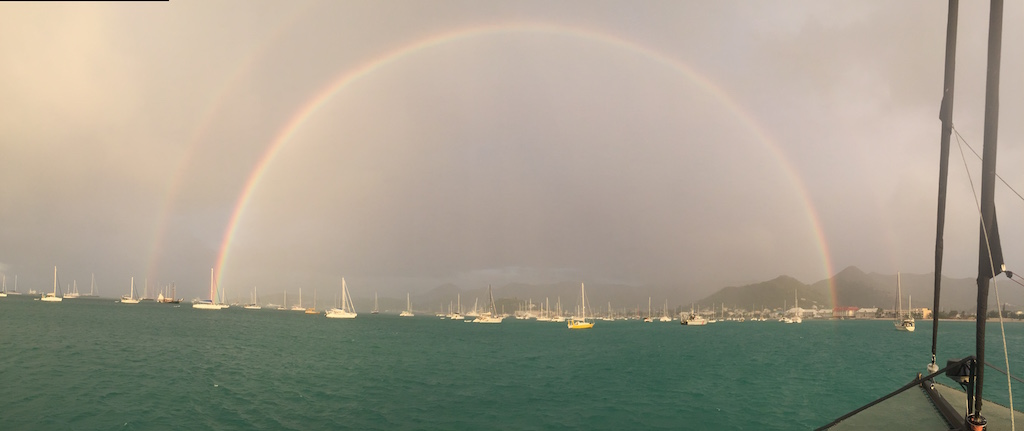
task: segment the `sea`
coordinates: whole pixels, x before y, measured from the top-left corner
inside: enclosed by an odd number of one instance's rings
[[[60,303],[45,303],[28,296],[0,298],[0,430],[354,430],[539,430],[562,429],[613,430],[645,429],[770,430],[814,429],[909,382],[930,362],[931,321],[919,321],[916,333],[897,332],[888,320],[808,320],[800,324],[725,321],[701,327],[684,327],[677,322],[598,321],[592,330],[568,330],[564,324],[509,318],[497,325],[476,324],[424,315],[412,317],[361,312],[355,320],[331,319],[295,311],[229,309],[213,311],[149,302],[128,306],[109,299],[66,299]],[[942,321],[938,332],[939,362],[973,353],[975,322]],[[1005,325],[1011,373],[1024,369],[1024,323],[1008,321]],[[1006,377],[989,369],[984,396],[1005,405],[1008,401]],[[1004,368],[999,324],[989,323],[987,361]]]

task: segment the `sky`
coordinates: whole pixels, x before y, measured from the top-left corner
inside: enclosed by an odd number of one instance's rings
[[[155,287],[175,283],[180,297],[207,297],[213,267],[220,287],[232,292],[293,292],[302,287],[339,288],[343,276],[354,294],[422,292],[448,282],[469,290],[490,284],[580,281],[638,289],[661,285],[697,297],[720,287],[764,281],[785,274],[811,284],[850,266],[884,274],[932,272],[946,16],[945,2],[539,1],[321,1],[172,2],[168,3],[0,4],[0,223],[0,271],[22,291],[51,289],[54,265],[63,284],[88,285],[91,273],[105,295],[127,294],[131,277]],[[963,1],[960,7],[954,125],[979,154],[982,148],[988,2]],[[1016,169],[1024,133],[1024,25],[1024,5],[1007,2],[1003,41],[999,172],[1010,186],[1024,191],[1024,176]],[[968,152],[964,159],[953,141],[944,274],[973,278],[979,245],[975,191],[981,162]],[[1003,184],[996,193],[1007,267],[1020,260],[1022,200]]]

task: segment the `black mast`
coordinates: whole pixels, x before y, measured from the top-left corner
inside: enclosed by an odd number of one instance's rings
[[[952,110],[954,94],[955,65],[958,11],[958,0],[949,0],[949,5],[945,54],[945,64],[943,94],[940,111],[941,128],[940,163],[935,251],[933,323],[931,358],[931,364],[928,369],[932,372],[938,369],[936,362],[936,352],[939,316],[943,253],[944,220],[945,214],[948,170],[949,150],[952,127]]]
[[[973,423],[985,422],[981,414],[983,381],[985,358],[985,330],[990,279],[1002,272],[1003,262],[997,227],[994,199],[994,193],[996,162],[996,147],[998,128],[999,88],[1003,0],[991,0],[988,47],[988,56],[983,159],[982,167],[981,214],[978,278],[976,338],[976,376],[973,411],[969,413],[968,421]],[[972,422],[973,417],[981,420]]]

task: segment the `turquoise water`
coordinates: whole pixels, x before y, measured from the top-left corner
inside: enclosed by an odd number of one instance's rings
[[[362,314],[355,320],[337,320],[290,311],[233,309],[209,311],[152,303],[121,305],[110,300],[82,299],[53,303],[10,297],[0,299],[0,422],[4,429],[74,430],[103,429],[153,430],[158,429],[508,429],[808,429],[825,423],[908,382],[929,360],[931,328],[922,321],[914,334],[895,332],[889,321],[807,321],[796,326],[772,322],[723,322],[703,327],[684,327],[677,323],[598,322],[592,331],[568,331],[563,324],[508,319],[501,325],[472,324],[429,317]],[[942,322],[939,349],[941,360],[968,355],[973,350],[973,322]],[[1024,324],[1008,324],[1012,369],[1024,369]],[[989,370],[985,396],[1005,403],[1005,377]],[[989,362],[1003,363],[997,326],[990,326]]]

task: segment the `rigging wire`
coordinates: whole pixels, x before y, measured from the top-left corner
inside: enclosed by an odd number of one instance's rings
[[[958,143],[962,142],[967,147],[980,161],[981,157],[977,152],[960,134],[958,130],[954,127],[951,128],[957,137]],[[1023,195],[1015,189],[1004,179],[996,172],[996,177],[1010,190],[1019,198],[1024,202],[1024,195]],[[961,147],[961,154],[963,158],[963,152]]]
[[[1001,304],[998,288],[998,283],[993,274],[996,274],[989,241],[988,226],[985,225],[984,217],[981,216],[982,212],[980,201],[974,188],[962,147],[966,144],[977,157],[977,153],[965,141],[957,130],[956,134],[959,150],[968,174],[968,178],[971,184],[971,190],[974,195],[981,222],[981,226],[989,261],[989,269],[993,275],[991,279],[993,289],[995,293],[997,304]],[[1009,397],[1009,406],[1011,413],[1011,430],[1015,430],[1015,423],[1013,409],[1012,382],[1010,372],[1008,356],[1008,351],[1005,334],[1005,329],[1001,307],[996,306],[999,320],[1004,354],[1004,359],[1006,366],[1006,372]],[[1003,182],[1013,190],[1004,180]],[[1001,270],[1006,269],[1003,264]],[[977,318],[984,318],[984,316],[980,316]]]
[[[1022,379],[1019,377],[1012,375],[1001,369],[986,361],[985,365],[992,369],[1010,377],[1014,380],[1018,381],[1019,382],[1024,383],[1024,379]]]

